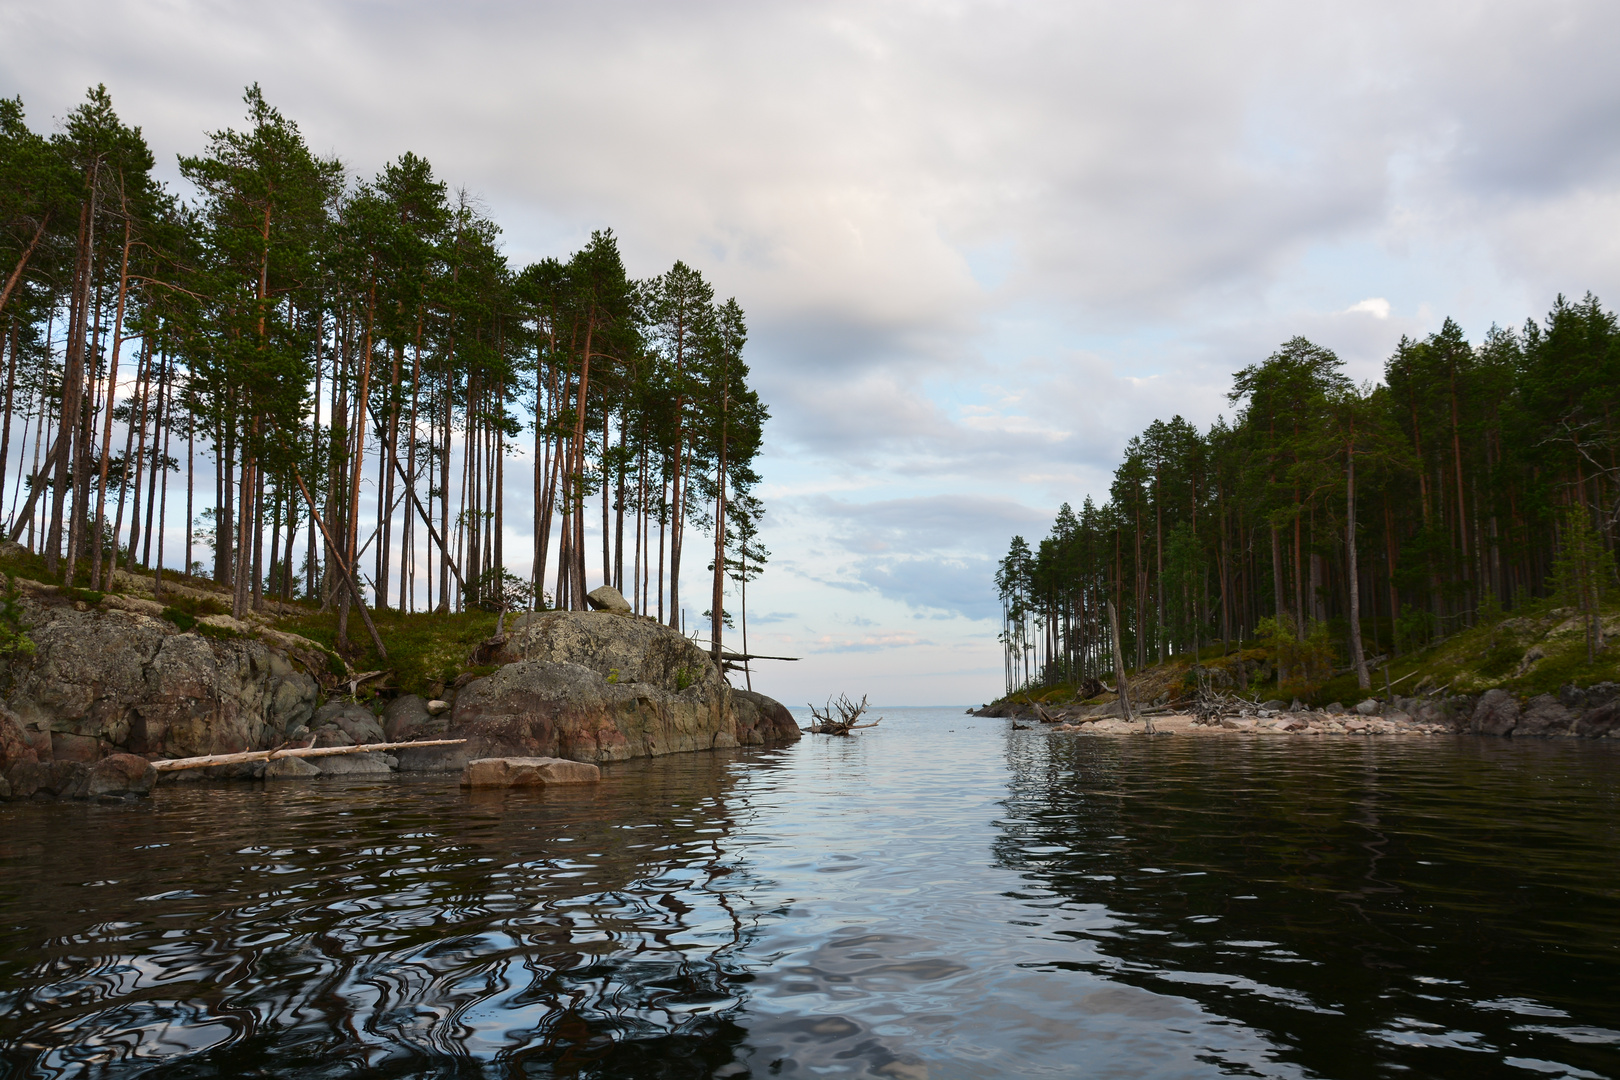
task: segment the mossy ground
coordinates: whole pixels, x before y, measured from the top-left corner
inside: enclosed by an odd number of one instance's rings
[[[356,672],[381,670],[393,672],[390,684],[403,692],[431,696],[439,694],[463,672],[486,673],[490,665],[475,663],[478,647],[496,633],[496,614],[478,609],[457,614],[405,613],[385,609],[372,611],[372,617],[388,654],[387,661],[378,656],[358,612],[350,612],[348,633],[351,649],[344,655]],[[277,628],[312,640],[336,652],[337,612],[312,610],[304,614],[277,618]]]
[[[1606,605],[1603,616],[1605,648],[1588,662],[1583,627],[1573,612],[1550,601],[1542,601],[1481,620],[1478,624],[1426,648],[1396,657],[1371,672],[1372,690],[1359,690],[1353,671],[1337,675],[1308,694],[1297,695],[1303,703],[1318,706],[1334,702],[1351,704],[1369,695],[1384,697],[1386,678],[1393,693],[1407,696],[1443,690],[1453,694],[1475,694],[1498,687],[1525,697],[1552,692],[1567,684],[1586,686],[1605,681],[1620,681],[1620,602]],[[1273,680],[1255,679],[1255,673],[1270,668],[1263,643],[1251,641],[1229,646],[1212,645],[1198,655],[1200,665],[1228,673],[1227,687],[1239,682],[1239,673],[1249,676],[1247,693],[1265,697],[1286,697]],[[1130,674],[1133,703],[1147,706],[1165,696],[1174,701],[1191,695],[1195,688],[1192,657],[1187,654]],[[999,700],[1010,703],[1058,706],[1080,703],[1072,683],[1027,688]],[[1111,702],[1116,695],[1106,693],[1083,701],[1089,704]]]

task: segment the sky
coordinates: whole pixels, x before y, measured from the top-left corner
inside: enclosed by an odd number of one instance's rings
[[[1557,294],[1620,295],[1620,4],[1564,0],[1529,3],[925,3],[483,2],[457,3],[15,0],[0,6],[0,94],[22,96],[35,129],[52,129],[94,83],[106,83],[122,118],[142,128],[171,181],[176,155],[201,150],[204,132],[242,123],[242,88],[256,81],[313,145],[367,178],[406,150],[426,156],[450,185],[471,191],[500,225],[513,264],[576,251],[596,228],[614,228],[631,275],[645,278],[683,258],[748,312],[752,376],[772,414],[761,464],[770,565],[747,595],[750,649],[803,658],[759,667],[754,686],[793,705],[844,692],[889,704],[979,704],[1002,692],[994,566],[1013,535],[1043,536],[1062,502],[1103,501],[1125,440],[1159,417],[1209,424],[1226,410],[1230,374],[1299,334],[1337,351],[1356,380],[1377,379],[1396,342],[1456,318],[1471,338],[1545,314]],[[507,550],[527,548],[520,524]]]

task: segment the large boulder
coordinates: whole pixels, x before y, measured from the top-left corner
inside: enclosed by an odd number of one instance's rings
[[[25,604],[27,631],[37,647],[32,658],[11,661],[12,684],[5,703],[40,758],[91,762],[117,752],[178,757],[259,749],[274,745],[308,722],[318,698],[318,685],[310,675],[295,668],[286,655],[254,639],[205,638],[139,612],[86,610]]]
[[[1521,711],[1517,698],[1505,690],[1493,689],[1483,694],[1474,709],[1469,729],[1476,734],[1504,736],[1512,733],[1519,720]]]
[[[683,636],[653,620],[603,612],[547,612],[519,618],[505,647],[508,663],[492,675],[472,681],[457,694],[443,737],[467,739],[461,746],[399,751],[401,770],[455,770],[480,757],[552,757],[593,762],[798,739],[801,733],[784,706],[764,696],[728,687],[718,677],[708,655]]]
[[[751,745],[793,741],[801,737],[802,732],[793,716],[784,705],[762,694],[734,688],[727,696],[736,715],[737,737],[740,743]]]
[[[21,762],[37,762],[38,754],[27,738],[22,723],[18,717],[6,709],[0,707],[0,776],[4,775],[12,766]]]
[[[103,796],[139,796],[149,794],[156,780],[156,770],[148,760],[140,756],[119,752],[103,758],[91,767],[86,788],[86,796],[93,798]]]
[[[65,761],[21,762],[9,771],[7,777],[11,791],[10,797],[16,799],[36,797],[81,798],[87,797],[91,767],[82,762]]]
[[[618,589],[605,585],[587,593],[585,599],[592,610],[612,612],[622,614],[633,614],[633,608]]]
[[[327,756],[313,760],[322,776],[377,775],[389,775],[397,763],[396,759],[385,753],[369,752]]]
[[[712,678],[710,655],[682,635],[650,618],[628,617],[608,611],[594,612],[555,611],[527,614],[516,619],[500,656],[504,662],[545,661],[576,664],[592,669],[611,684],[644,683],[675,693]]]
[[[388,741],[383,726],[368,708],[353,702],[331,701],[317,709],[310,721],[310,727],[315,737],[315,745],[323,747],[361,745]]]
[[[408,694],[394,699],[385,709],[382,715],[383,730],[389,742],[407,741],[442,732],[447,721],[443,716],[430,713],[427,702],[418,695]]]
[[[1570,711],[1554,695],[1542,694],[1530,699],[1512,732],[1513,737],[1548,736],[1564,735],[1569,732],[1574,718]]]
[[[1620,699],[1611,699],[1602,704],[1589,708],[1576,722],[1573,729],[1576,735],[1591,738],[1598,738],[1613,735],[1620,731]]]
[[[584,761],[607,761],[737,745],[734,716],[722,711],[713,679],[673,693],[649,683],[609,681],[596,670],[574,663],[534,660],[508,664],[489,677],[473,681],[458,694],[446,737],[468,739],[462,747],[451,747],[465,760],[487,757],[562,757]]]

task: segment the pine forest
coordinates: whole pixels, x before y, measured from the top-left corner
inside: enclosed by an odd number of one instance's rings
[[[1493,327],[1474,343],[1452,319],[1422,341],[1403,338],[1385,363],[1382,383],[1354,386],[1336,354],[1300,337],[1235,374],[1228,397],[1234,413],[1203,432],[1177,415],[1130,438],[1104,504],[1063,505],[1049,535],[1033,545],[1017,536],[998,568],[1007,690],[1086,682],[1116,669],[1108,606],[1115,604],[1124,666],[1138,670],[1170,658],[1224,655],[1248,641],[1266,646],[1280,689],[1304,696],[1340,674],[1367,690],[1372,662],[1410,653],[1525,605],[1556,601],[1579,620],[1588,663],[1605,647],[1599,606],[1615,587],[1614,547],[1620,530],[1620,324],[1590,294],[1578,303],[1559,297],[1546,317],[1513,330]]]
[[[700,272],[682,262],[644,281],[629,278],[612,231],[599,231],[575,254],[514,268],[501,253],[500,230],[468,193],[452,191],[425,160],[407,152],[370,180],[353,178],[338,159],[321,157],[254,86],[241,126],[207,134],[197,155],[180,157],[183,197],[156,179],[154,153],[99,86],[47,136],[30,128],[21,100],[0,101],[0,368],[5,383],[0,435],[0,513],[6,533],[66,585],[107,590],[119,568],[201,577],[230,590],[232,615],[297,598],[335,610],[341,649],[372,627],[367,607],[407,612],[583,607],[591,585],[610,583],[639,611],[681,629],[683,609],[706,610],[718,652],[726,588],[760,572],[755,463],[767,411],[747,382],[745,315],[735,300],[719,302]],[[509,519],[507,460],[526,456],[513,506],[533,522]],[[502,537],[532,529],[532,550],[510,551]],[[709,572],[695,587],[681,571],[696,564]]]

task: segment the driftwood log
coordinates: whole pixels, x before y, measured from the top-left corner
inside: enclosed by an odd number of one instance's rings
[[[865,723],[857,722],[868,707],[865,694],[859,704],[852,703],[845,694],[840,694],[836,701],[829,700],[824,712],[811,705],[809,707],[815,722],[807,729],[809,733],[848,736],[853,730],[875,726],[883,719],[879,717]],[[831,717],[835,709],[840,714],[838,719]]]
[[[173,759],[160,759],[152,762],[153,768],[160,772],[261,761],[267,761],[291,757],[318,757],[384,751],[407,748],[453,745],[464,743],[466,739],[447,739],[410,742],[379,743],[332,747],[294,747],[263,751],[253,751]]]

